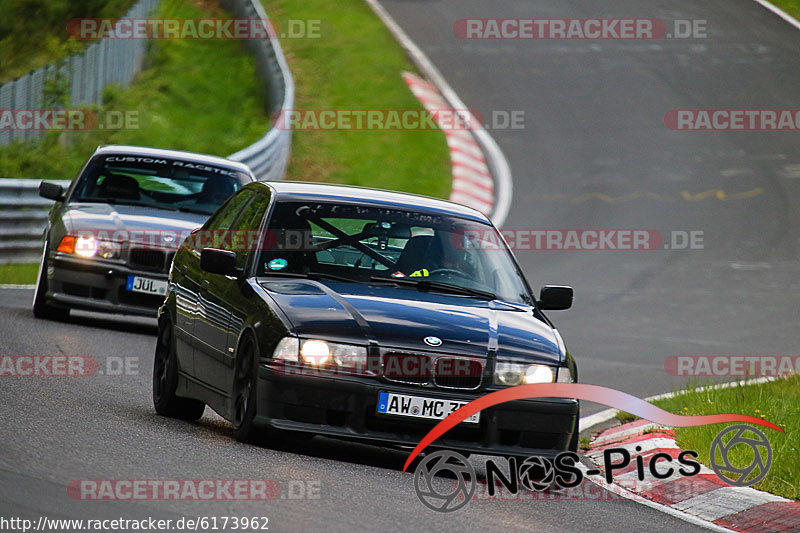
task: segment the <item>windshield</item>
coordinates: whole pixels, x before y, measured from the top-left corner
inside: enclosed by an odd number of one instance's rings
[[[243,185],[251,181],[249,176],[234,169],[183,160],[120,155],[107,155],[94,158],[80,178],[70,198],[72,202],[98,202],[115,204],[134,205],[191,212],[210,215],[232,194]]]
[[[327,203],[278,202],[275,206],[266,235],[267,240],[258,263],[257,275],[310,275],[319,274],[367,283],[376,283],[395,280],[404,286],[418,285],[425,290],[441,290],[456,287],[468,288],[476,295],[487,295],[518,303],[532,303],[528,290],[502,238],[493,226],[448,215],[419,213],[410,211]]]

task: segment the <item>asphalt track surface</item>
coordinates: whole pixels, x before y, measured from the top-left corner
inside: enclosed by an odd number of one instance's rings
[[[525,110],[525,129],[492,132],[512,165],[515,196],[506,229],[605,229],[636,228],[704,231],[704,250],[632,252],[517,252],[532,284],[565,283],[576,287],[576,305],[572,311],[552,314],[580,365],[581,381],[614,387],[639,396],[663,392],[683,382],[664,373],[663,359],[674,354],[797,354],[800,278],[797,260],[800,151],[795,133],[690,133],[669,131],[662,121],[667,110],[682,108],[800,108],[800,33],[748,0],[663,3],[651,1],[488,2],[456,0],[444,2],[387,1],[383,4],[425,51],[472,110]],[[495,531],[692,531],[699,528],[649,508],[626,501],[474,502],[455,514],[428,512],[415,498],[412,476],[399,474],[406,453],[318,438],[299,444],[256,446],[237,444],[229,426],[207,410],[199,424],[186,423],[155,416],[149,396],[155,321],[76,313],[66,322],[38,321],[29,312],[32,290],[0,290],[0,353],[7,355],[90,355],[106,370],[109,358],[127,357],[138,363],[138,372],[80,378],[3,378],[0,388],[0,517],[67,518],[268,516],[271,531]],[[657,42],[461,41],[452,36],[453,21],[466,17],[635,17],[708,20],[708,39]],[[73,500],[66,491],[73,479],[142,479],[275,479],[284,497],[268,502],[105,502]],[[290,499],[289,482],[319,482],[319,499]],[[685,200],[681,191],[694,195],[714,189],[724,190],[726,199]],[[584,405],[584,415],[602,406]],[[762,191],[749,197],[738,194],[756,189]]]

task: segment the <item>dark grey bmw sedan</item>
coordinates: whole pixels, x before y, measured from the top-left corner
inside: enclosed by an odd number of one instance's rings
[[[40,318],[65,318],[73,308],[119,313],[154,316],[166,294],[168,272],[177,247],[186,235],[199,226],[236,190],[255,179],[247,165],[218,157],[177,151],[127,146],[107,146],[98,148],[66,191],[55,183],[41,182],[39,194],[54,201],[44,233],[42,256],[33,303],[33,314]]]
[[[546,285],[536,299],[500,233],[483,214],[463,206],[433,198],[365,188],[282,181],[252,183],[242,188],[181,245],[174,260],[164,305],[160,309],[153,372],[153,401],[158,414],[192,420],[202,417],[206,404],[233,424],[235,437],[243,441],[259,440],[265,435],[319,435],[399,446],[414,446],[437,423],[462,406],[490,392],[518,385],[577,381],[577,367],[558,331],[542,311],[568,309],[572,303],[572,287]],[[573,399],[546,398],[509,402],[470,416],[439,441],[438,446],[474,453],[526,456],[532,454],[552,457],[578,445],[579,402]]]

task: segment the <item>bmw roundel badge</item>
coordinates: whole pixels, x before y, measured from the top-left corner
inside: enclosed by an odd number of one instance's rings
[[[430,346],[436,347],[441,345],[443,341],[439,338],[434,336],[429,336],[424,339],[425,343]]]

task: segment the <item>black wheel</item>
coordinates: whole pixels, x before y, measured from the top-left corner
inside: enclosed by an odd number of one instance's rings
[[[257,378],[255,370],[255,362],[257,358],[257,348],[255,338],[248,332],[241,341],[237,353],[234,374],[233,392],[234,404],[234,412],[233,421],[235,436],[238,441],[251,443],[258,442],[261,433],[254,425],[257,397]]]
[[[170,319],[166,318],[159,321],[159,327],[154,360],[152,393],[155,410],[160,415],[192,421],[199,419],[203,414],[205,407],[204,403],[194,399],[178,397],[176,393],[178,376],[178,367],[174,344],[172,325]]]
[[[47,284],[47,262],[48,250],[47,243],[45,243],[39,269],[32,307],[33,314],[37,318],[56,320],[65,320],[69,315],[69,308],[55,307],[48,302],[46,295],[48,289]]]

